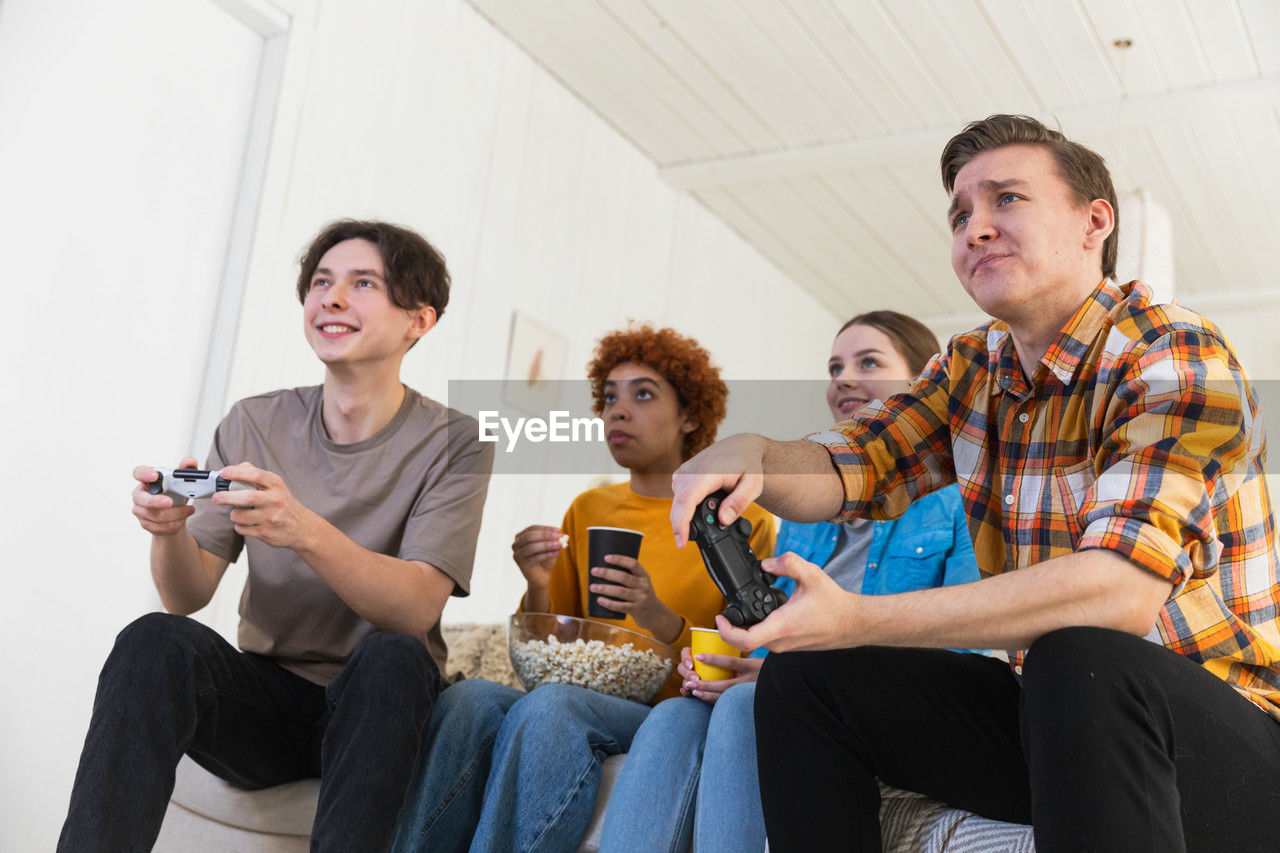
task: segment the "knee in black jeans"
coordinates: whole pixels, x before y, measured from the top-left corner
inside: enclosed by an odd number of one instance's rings
[[[1145,647],[1147,641],[1122,631],[1100,627],[1079,626],[1057,629],[1044,634],[1031,645],[1025,661],[1024,687],[1034,674],[1056,680],[1076,678],[1075,673],[1082,668],[1089,671],[1124,672],[1127,668],[1127,651]]]
[[[857,681],[868,675],[874,677],[880,666],[888,663],[894,652],[902,650],[876,646],[864,646],[853,648],[828,651],[771,653],[765,659],[758,679],[761,685],[770,684],[776,692],[787,693],[797,689],[808,691],[808,685],[826,680],[838,670],[838,677],[844,681]],[[839,661],[834,667],[832,661]]]
[[[217,638],[212,630],[188,617],[160,612],[153,612],[140,617],[124,628],[119,634],[103,668],[102,678],[142,686],[155,686],[160,679],[189,676],[192,658],[201,650],[210,635]]]
[[[440,671],[422,640],[402,632],[384,630],[373,632],[360,641],[350,658],[328,690],[332,704],[353,691],[360,693],[361,699],[400,708],[420,706],[424,701],[429,709],[442,688]]]
[[[757,720],[771,720],[776,717],[778,726],[786,716],[792,714],[808,717],[813,714],[806,701],[797,701],[797,697],[812,697],[838,686],[839,692],[850,691],[876,697],[874,701],[856,704],[844,711],[866,712],[874,716],[886,712],[886,706],[879,699],[896,694],[905,673],[912,671],[912,658],[921,654],[951,655],[951,652],[876,646],[863,646],[855,648],[813,652],[772,653],[766,657],[759,678],[755,708]]]
[[[348,667],[375,668],[381,674],[403,674],[410,675],[421,672],[424,667],[439,672],[423,641],[406,633],[390,630],[379,630],[369,634],[358,643],[348,662]]]
[[[887,724],[894,728],[897,712],[884,700],[893,698],[904,668],[897,657],[907,650],[884,647],[866,646],[832,651],[776,653],[767,656],[760,674],[754,705],[758,748],[761,741],[786,740],[795,732],[813,728],[827,729],[832,736],[845,741],[867,772],[872,767],[871,759],[865,748],[865,738],[877,739],[878,732]],[[866,697],[866,701],[849,702],[845,699],[851,694]]]
[[[155,651],[177,643],[188,643],[197,642],[201,633],[209,629],[189,617],[162,612],[152,612],[137,618],[123,629],[117,636],[112,654],[134,655],[140,653],[153,656]]]
[[[1095,627],[1070,627],[1049,632],[1033,643],[1026,656],[1023,673],[1021,705],[1024,733],[1027,726],[1053,726],[1057,738],[1097,740],[1116,733],[1115,718],[1153,710],[1164,704],[1163,685],[1142,663],[1142,653],[1152,651],[1152,646],[1145,640],[1121,631]]]

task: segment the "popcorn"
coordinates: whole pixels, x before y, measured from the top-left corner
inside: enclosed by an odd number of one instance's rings
[[[552,634],[545,640],[516,641],[511,643],[511,655],[515,669],[529,691],[547,683],[563,683],[575,685],[620,698],[643,703],[648,702],[671,673],[673,663],[652,650],[637,650],[631,642],[618,646],[609,645],[599,640],[586,641],[578,639],[570,643],[562,643]]]

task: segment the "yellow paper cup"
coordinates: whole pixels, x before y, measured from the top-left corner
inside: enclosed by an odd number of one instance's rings
[[[716,629],[691,628],[691,651],[694,656],[694,667],[700,679],[710,681],[730,679],[736,677],[739,673],[733,670],[698,661],[696,657],[699,654],[716,654],[734,657],[742,657],[742,652],[724,641]]]

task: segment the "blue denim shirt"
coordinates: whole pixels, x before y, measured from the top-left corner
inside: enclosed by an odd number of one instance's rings
[[[874,523],[861,593],[869,595],[891,594],[979,580],[979,574],[958,487],[953,485],[914,501],[899,519]],[[839,525],[825,522],[802,524],[783,520],[781,524],[774,551],[776,556],[789,551],[821,567],[832,557],[838,538]],[[791,595],[796,583],[791,578],[780,578],[775,586]]]
[[[958,486],[954,484],[913,502],[899,519],[874,523],[861,593],[871,595],[897,593],[976,581],[980,577]],[[804,524],[782,520],[773,554],[777,556],[789,551],[814,564],[824,566],[834,552],[839,533],[839,525],[826,522]],[[779,577],[774,586],[791,595],[797,586],[792,578]],[[763,647],[752,653],[750,657],[764,657],[769,651]]]

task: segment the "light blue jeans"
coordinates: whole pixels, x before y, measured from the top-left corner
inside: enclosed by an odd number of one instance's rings
[[[649,853],[653,851],[686,851],[695,835],[697,853],[755,853],[764,849],[766,836],[757,776],[754,722],[755,683],[732,686],[713,706],[694,698],[672,698],[656,706],[635,736],[623,770],[611,796],[601,842],[602,853]]]
[[[630,750],[633,737],[650,710],[647,706],[567,685],[547,685],[527,693],[490,682],[468,679],[444,690],[432,715],[415,782],[404,807],[394,849],[398,851],[550,851],[576,851],[590,824],[604,757]]]

